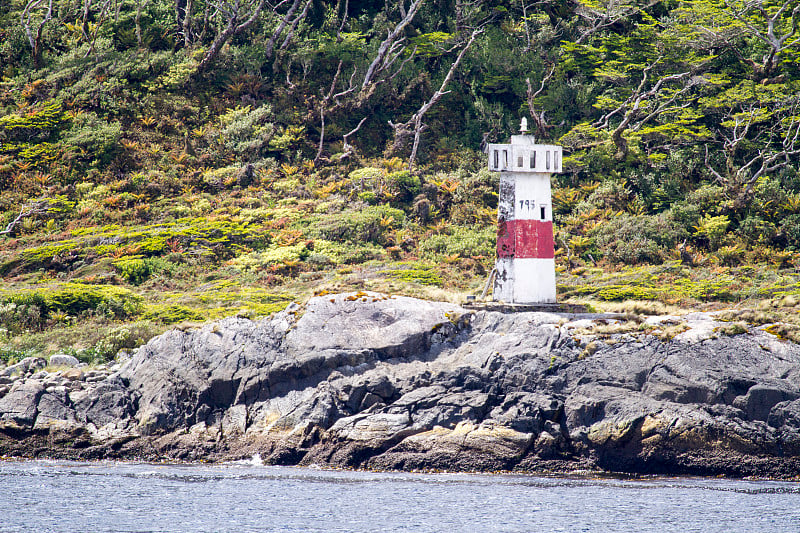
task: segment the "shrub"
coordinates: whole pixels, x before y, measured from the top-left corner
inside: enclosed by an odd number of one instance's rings
[[[275,131],[274,125],[267,121],[273,116],[271,106],[266,105],[253,109],[249,106],[238,106],[222,115],[219,119],[219,128],[218,139],[224,148],[235,154],[242,156],[249,160],[254,160],[263,155]]]
[[[624,215],[611,219],[608,223],[600,225],[593,233],[596,246],[605,257],[614,262],[620,263],[633,264],[644,262],[658,263],[664,260],[666,251],[688,235],[685,229],[675,222],[662,214],[657,215]]]
[[[421,190],[421,183],[420,179],[417,175],[409,173],[408,169],[391,173],[387,176],[387,180],[391,189],[397,194],[397,200],[404,203],[409,201]]]
[[[121,319],[136,316],[142,311],[142,298],[129,290],[121,287],[75,283],[68,283],[54,287],[16,291],[12,294],[0,294],[0,300],[6,307],[6,315],[12,322],[5,326],[9,331],[33,328],[42,329],[51,312],[60,312],[75,316],[88,312],[110,318]],[[14,304],[13,310],[9,304]]]
[[[53,142],[62,128],[67,124],[68,118],[60,102],[52,101],[33,109],[27,108],[19,112],[0,117],[0,137],[3,141],[0,145],[0,153],[6,153],[17,154],[24,159],[35,160],[46,158],[55,157],[56,153]]]
[[[373,184],[384,177],[385,171],[379,168],[371,167],[365,167],[352,171],[348,176],[349,181],[353,184],[357,182],[364,185]]]
[[[447,255],[457,255],[461,257],[471,257],[475,256],[494,257],[496,242],[496,229],[492,227],[479,228],[479,229],[455,226],[450,234],[442,234],[434,235],[422,242],[420,246],[423,253],[435,253]]]
[[[733,266],[740,264],[744,257],[745,250],[740,246],[736,245],[737,246],[725,246],[718,249],[716,255],[722,265]]]
[[[692,228],[698,224],[701,216],[700,208],[696,204],[692,204],[687,201],[674,203],[664,214],[668,219],[672,220],[681,227],[686,228]]]
[[[378,199],[376,194],[372,191],[363,191],[358,194],[358,198],[368,204],[373,205],[377,203]]]
[[[791,250],[800,250],[800,214],[791,214],[783,219],[780,224],[780,230],[779,235],[785,243],[786,247]]]
[[[609,179],[600,184],[588,198],[588,202],[599,208],[611,208],[615,210],[624,210],[628,205],[629,199],[631,194],[622,180]]]
[[[35,354],[32,350],[12,348],[13,347],[0,347],[0,360],[6,364],[12,364],[21,360],[27,357],[35,355]]]
[[[239,270],[244,271],[253,272],[264,269],[272,265],[288,264],[301,261],[309,256],[309,251],[305,243],[295,244],[297,245],[283,246],[273,246],[262,252],[252,252],[240,256],[230,261],[230,265]]]
[[[167,325],[173,324],[185,321],[201,321],[206,319],[200,312],[184,306],[175,304],[165,305],[157,305],[148,305],[142,316],[143,320],[155,321]]]
[[[158,78],[147,83],[148,88],[154,92],[160,89],[174,90],[186,85],[197,69],[197,62],[192,58],[188,58],[181,62],[173,64],[169,67],[168,71]]]
[[[383,205],[381,206],[368,206],[362,209],[349,209],[337,214],[327,216],[321,220],[316,229],[316,234],[323,239],[341,242],[369,242],[377,244],[385,244],[384,234],[394,226],[402,223],[406,217],[403,211]]]
[[[706,184],[688,194],[686,201],[688,204],[697,206],[701,213],[708,214],[716,214],[724,206],[726,199],[724,188],[718,185]]]
[[[95,364],[108,362],[114,359],[121,349],[132,350],[146,343],[160,331],[151,322],[140,321],[111,329],[90,347],[83,349],[70,349],[64,350],[84,362]]]
[[[404,268],[386,271],[385,273],[392,278],[400,281],[417,283],[423,285],[442,287],[443,283],[441,276],[431,267],[415,268]]]
[[[340,243],[321,239],[314,240],[314,251],[309,257],[307,261],[317,265],[321,265],[329,262],[335,264],[356,264],[379,258],[385,253],[382,247],[369,243]]]
[[[130,259],[122,259],[114,262],[114,266],[120,276],[128,282],[134,285],[138,285],[144,282],[153,274],[160,271],[171,271],[172,264],[160,258],[132,258]]]
[[[737,232],[746,242],[753,244],[770,244],[776,236],[778,231],[774,223],[762,219],[758,217],[749,216],[740,222]],[[781,227],[789,230],[792,218],[797,216],[796,215],[791,215],[784,219]],[[800,237],[800,232],[799,230],[796,237]],[[781,232],[785,235],[788,233]]]
[[[714,250],[718,248],[720,243],[728,228],[730,221],[727,215],[713,216],[705,215],[695,227],[695,236],[703,238],[707,240],[710,249]]]
[[[84,112],[75,116],[72,127],[65,133],[60,143],[66,150],[81,154],[85,153],[87,159],[96,159],[106,163],[118,146],[121,135],[121,125],[117,122],[108,122],[102,119],[92,112]]]
[[[40,303],[23,303],[7,302],[0,305],[0,325],[11,334],[14,335],[29,330],[41,330],[47,315],[42,313],[43,307]]]

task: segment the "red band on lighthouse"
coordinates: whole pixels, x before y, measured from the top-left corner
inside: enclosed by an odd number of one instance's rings
[[[554,249],[553,226],[552,221],[546,221],[527,219],[521,220],[502,221],[498,229],[497,248],[498,258],[513,258],[524,259],[528,258],[547,259],[554,259]]]

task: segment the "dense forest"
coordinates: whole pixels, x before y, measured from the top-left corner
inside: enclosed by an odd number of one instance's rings
[[[0,7],[0,360],[67,351],[87,360],[106,360],[172,325],[231,315],[261,317],[317,292],[363,288],[453,300],[481,292],[494,260],[497,176],[485,170],[484,144],[505,141],[526,116],[538,140],[563,145],[565,173],[553,177],[559,295],[608,307],[627,301],[651,310],[742,304],[793,318],[800,285],[800,35],[799,0],[605,0],[367,0],[9,0]]]

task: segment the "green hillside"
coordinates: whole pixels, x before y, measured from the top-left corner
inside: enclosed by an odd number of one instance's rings
[[[459,301],[482,290],[494,260],[497,176],[486,171],[482,144],[506,141],[525,115],[539,140],[563,145],[565,173],[553,178],[559,296],[608,309],[668,312],[680,308],[754,308],[732,320],[796,322],[800,277],[800,0],[748,2],[738,0],[654,1],[405,0],[400,2],[296,0],[9,0],[0,8],[0,359],[67,351],[87,360],[104,361],[171,326],[234,315],[261,317],[319,292],[366,289]],[[793,325],[774,332],[793,339]]]

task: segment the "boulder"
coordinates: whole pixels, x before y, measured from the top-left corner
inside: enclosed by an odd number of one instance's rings
[[[76,357],[66,354],[55,354],[50,357],[49,365],[54,366],[62,366],[73,367],[77,366],[80,362]]]
[[[37,414],[37,406],[40,398],[44,392],[44,386],[40,381],[28,380],[23,382],[17,382],[6,395],[0,398],[0,422],[9,421],[24,427],[32,427],[35,422]]]
[[[12,376],[22,374],[28,374],[44,368],[48,365],[45,359],[38,357],[27,357],[13,365],[11,365],[0,371],[0,376]]]

